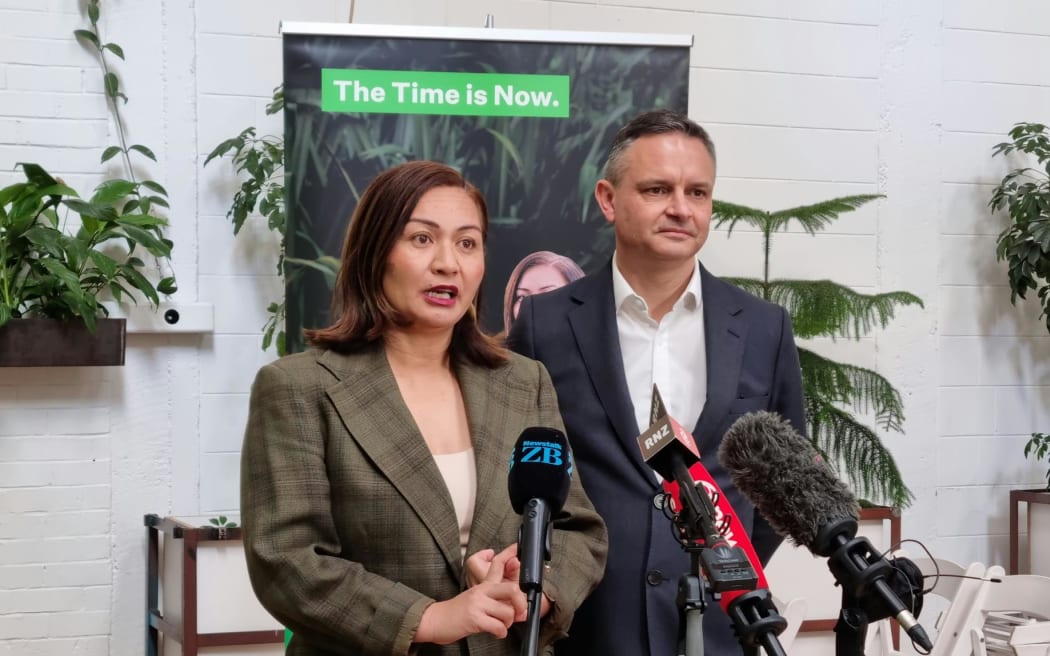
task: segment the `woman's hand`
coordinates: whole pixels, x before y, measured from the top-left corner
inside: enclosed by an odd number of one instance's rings
[[[517,544],[513,543],[497,554],[493,549],[486,549],[479,551],[467,558],[464,564],[465,570],[465,576],[468,587],[473,587],[488,577],[490,570],[494,567],[502,572],[502,581],[517,583],[520,571],[520,562],[517,557]]]
[[[448,644],[477,633],[488,633],[500,639],[505,638],[511,625],[526,618],[527,612],[525,595],[518,588],[517,582],[503,581],[504,560],[497,565],[497,560],[505,551],[492,557],[492,563],[483,579],[452,599],[433,603],[425,609],[413,641],[419,643]]]

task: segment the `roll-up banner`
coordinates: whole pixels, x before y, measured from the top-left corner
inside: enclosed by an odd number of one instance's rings
[[[637,112],[660,107],[687,111],[690,35],[673,35],[300,23],[283,23],[287,226],[287,336],[289,351],[303,350],[302,328],[328,326],[331,290],[346,228],[363,189],[380,171],[412,159],[438,160],[459,169],[486,196],[490,217],[481,324],[493,334],[507,329],[521,296],[564,284],[603,265],[613,251],[613,234],[592,197],[608,147],[617,129]]]

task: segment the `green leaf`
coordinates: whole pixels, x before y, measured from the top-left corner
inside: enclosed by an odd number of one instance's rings
[[[87,216],[101,221],[110,222],[115,221],[117,214],[116,210],[110,206],[87,202],[76,198],[72,199],[64,199],[62,203],[82,216]]]
[[[6,305],[0,302],[0,327],[7,323],[12,317],[12,310]]]
[[[124,233],[135,242],[145,248],[152,254],[159,257],[166,257],[170,256],[170,247],[150,232],[144,229],[134,226],[125,224],[121,226]]]
[[[129,151],[130,150],[138,152],[142,154],[153,161],[157,161],[156,157],[152,150],[143,145],[139,144],[136,144],[129,147]]]
[[[167,221],[163,218],[148,214],[126,214],[115,219],[118,225],[126,226],[129,225],[144,228],[152,228],[167,225]]]
[[[89,202],[100,204],[112,204],[132,194],[136,190],[137,185],[131,181],[120,179],[113,179],[104,182],[97,186],[94,194]]]
[[[89,42],[97,48],[100,47],[100,43],[96,34],[91,31],[82,29],[74,30],[74,35],[79,39]]]
[[[115,73],[109,72],[104,75],[105,90],[108,97],[115,99],[120,94],[119,87],[119,81]]]
[[[107,280],[111,280],[116,276],[118,268],[118,263],[112,258],[97,250],[91,250],[89,254],[91,260],[94,265]]]
[[[154,205],[160,206],[165,208],[169,208],[170,206],[167,200],[160,196],[150,196],[149,201]]]
[[[145,180],[140,183],[148,189],[164,196],[169,196],[166,190],[163,186],[156,182],[151,180]]]
[[[162,279],[158,282],[157,289],[161,294],[170,295],[177,292],[177,285],[174,277],[169,276]]]
[[[92,24],[97,24],[99,17],[99,7],[98,0],[91,0],[88,5],[88,15],[90,20]]]
[[[100,163],[104,163],[122,152],[121,148],[117,146],[111,146],[105,149],[101,157]]]
[[[22,168],[25,175],[30,182],[38,187],[45,188],[60,184],[39,165],[31,163],[20,163],[16,165]]]
[[[107,43],[102,47],[112,52],[121,59],[124,60],[125,58],[123,50],[120,46],[114,43]]]
[[[123,266],[121,270],[122,275],[149,300],[153,307],[159,305],[160,300],[155,288],[149,280],[139,272],[130,266]]]

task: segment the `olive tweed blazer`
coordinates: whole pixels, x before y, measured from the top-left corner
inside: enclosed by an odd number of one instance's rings
[[[448,646],[410,644],[425,607],[436,600],[449,600],[465,588],[457,521],[446,485],[399,391],[381,344],[350,355],[316,350],[285,357],[260,369],[252,389],[241,467],[241,506],[244,543],[252,586],[264,607],[294,632],[289,655],[362,654],[459,654],[505,656],[520,653],[520,626],[502,641],[483,633]],[[521,518],[511,509],[507,488],[508,460],[518,435],[529,425],[563,428],[551,380],[542,364],[514,354],[509,363],[495,370],[466,364],[455,367],[468,417],[477,468],[477,496],[467,556],[487,547],[499,550],[516,541]],[[544,580],[544,591],[555,605],[543,624],[541,643],[545,646],[566,634],[574,612],[602,577],[607,549],[606,529],[575,476],[568,499],[554,522],[551,566]]]

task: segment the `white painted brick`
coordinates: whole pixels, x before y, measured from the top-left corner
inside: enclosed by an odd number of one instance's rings
[[[88,611],[53,613],[0,615],[0,639],[26,639],[60,637],[104,636],[109,634],[110,612],[106,611]]]
[[[942,135],[940,153],[942,181],[946,182],[996,185],[1014,164],[1000,156],[992,158],[993,146],[1003,141],[1005,135],[947,132]]]
[[[797,340],[798,344],[820,355],[842,363],[873,369],[877,369],[877,364],[875,360],[875,339],[871,337],[865,337],[858,340],[844,339],[816,338],[804,340]]]
[[[282,69],[281,60],[281,41],[276,37],[240,37],[202,34],[198,38],[198,60],[202,62],[222,61],[224,66],[206,66],[199,68],[199,92],[206,94],[212,94],[269,97],[274,86],[280,82]]]
[[[108,585],[84,588],[66,588],[23,590],[0,590],[0,614],[76,611],[99,611],[108,610],[111,591]]]
[[[71,34],[69,39],[46,39],[15,37],[6,37],[0,41],[0,60],[13,64],[52,67],[74,66],[90,62],[88,51],[75,41]]]
[[[547,29],[551,27],[551,6],[549,2],[533,0],[503,0],[496,2],[485,0],[458,0],[449,3],[446,20],[448,25],[475,27],[485,27],[486,16],[492,14],[495,28],[524,29]],[[685,0],[663,0],[667,2],[681,2]],[[661,5],[653,4],[654,8]]]
[[[42,68],[38,65],[33,64],[25,65],[17,64],[6,61],[6,88],[14,90],[54,91],[67,93],[72,92],[79,92],[83,90],[84,69],[82,65],[75,64],[67,66],[47,66],[45,75]]]
[[[758,278],[762,276],[761,233],[742,229],[738,226],[729,237],[727,230],[712,230],[699,255],[700,260],[707,269],[717,276],[743,277]]]
[[[111,489],[109,485],[93,485],[93,486],[27,488],[0,489],[0,507],[11,510],[28,511],[65,511],[103,509],[109,509]]]
[[[938,535],[973,536],[1008,533],[1008,500],[1010,487],[1006,485],[994,485],[981,484],[956,487],[942,487],[938,489],[936,502],[937,510],[936,530]],[[994,478],[995,472],[989,472],[993,475],[985,478]]]
[[[948,29],[943,32],[944,72],[945,81],[993,82],[1014,84],[1045,85],[1050,76],[1050,41],[1047,37],[999,33],[991,31]],[[1022,61],[1026,65],[1016,65]]]
[[[257,97],[203,94],[197,100],[200,117],[197,137],[200,150],[205,156],[218,145],[225,140],[236,136],[244,129],[251,126],[257,126],[257,109],[260,104],[265,106],[266,101]],[[227,156],[222,160],[214,160],[208,164],[208,169],[233,170],[231,159]],[[260,136],[267,132],[257,131]]]
[[[110,585],[112,574],[110,559],[105,560],[23,565],[0,565],[0,580],[4,580],[5,589],[72,587]]]
[[[201,428],[201,453],[234,452],[240,451],[248,415],[248,394],[206,394],[200,396]]]
[[[110,642],[108,636],[95,636],[85,637],[79,636],[74,638],[27,640],[6,640],[0,643],[0,656],[110,656]]]
[[[976,235],[997,235],[1010,224],[1007,212],[992,213],[988,205],[994,185],[986,184],[977,185],[973,184],[943,183],[941,196],[940,229],[941,234]]]
[[[986,436],[995,433],[994,411],[995,407],[995,388],[969,386],[967,387],[941,387],[938,393],[938,434],[942,436]],[[981,475],[960,481],[941,481],[947,484],[961,484],[981,480]],[[955,450],[942,448],[942,452],[948,457],[959,454]],[[960,444],[973,444],[972,440],[958,443]],[[976,464],[981,461],[973,460]]]
[[[68,173],[96,173],[99,169],[99,161],[102,149],[94,147],[84,148],[50,147],[38,147],[22,145],[11,145],[0,143],[0,161],[17,163],[22,162],[38,163],[55,176],[63,177]],[[82,196],[86,194],[81,192]]]
[[[109,458],[111,440],[107,437],[64,437],[34,436],[17,438],[0,438],[0,461],[8,462],[52,460],[88,460]]]
[[[26,408],[77,408],[91,405],[100,406],[109,403],[109,384],[90,384],[70,385],[54,383],[50,385],[25,385],[18,388],[16,395],[17,401],[20,406]]]
[[[936,556],[961,564],[965,567],[971,563],[978,562],[987,566],[999,565],[1007,569],[1009,562],[1009,536],[1005,531],[999,534],[972,536],[946,536],[938,538],[934,552]],[[1002,499],[1002,504],[1006,506],[1008,495]],[[994,503],[997,499],[988,499],[984,503]]]
[[[874,184],[842,183],[819,181],[767,180],[718,176],[715,189],[715,198],[768,211],[774,211],[811,204],[842,196],[879,193]],[[844,214],[820,234],[876,234],[876,227],[879,201],[874,201],[856,211]],[[803,232],[801,228],[792,224],[789,232]]]
[[[1041,386],[1050,385],[1050,335],[1045,334],[1020,338],[1013,336],[990,336],[984,338],[984,346],[988,354],[987,384],[996,386],[1029,385]]]
[[[719,150],[719,174],[730,177],[793,180],[816,180],[830,182],[873,183],[877,181],[877,137],[875,133],[849,131],[775,128],[719,124],[707,126]]]
[[[944,83],[944,129],[951,131],[980,132],[1002,135],[1004,141],[1010,128],[1021,119],[1016,109],[1024,106],[1027,116],[1044,116],[1050,113],[1050,86],[1029,86],[956,81]]]
[[[3,32],[7,34],[44,40],[63,41],[75,39],[73,31],[77,29],[87,28],[87,20],[81,18],[75,14],[57,14],[51,11],[45,14],[38,11],[0,11],[0,22],[3,26]]]
[[[790,19],[877,26],[881,17],[878,5],[862,0],[848,0],[840,2],[833,0],[808,0],[800,3],[786,2],[779,0],[755,0],[751,2],[741,3],[730,0],[705,0],[700,11],[707,13],[716,13]],[[689,7],[695,7],[697,3],[692,3]]]
[[[42,538],[99,535],[107,535],[110,528],[110,512],[103,510],[68,512],[0,512],[0,539],[6,539],[33,536]]]
[[[94,485],[108,484],[110,479],[109,462],[104,461],[37,462],[0,463],[0,480],[6,488],[24,487]]]
[[[1031,292],[1027,301],[1018,300],[1018,306],[1011,305],[1009,288],[1005,284],[1005,271],[1002,286],[944,286],[940,288],[939,305],[939,330],[941,335],[960,335],[983,336],[1000,335],[1041,337],[1045,332],[1045,324],[1037,319],[1038,307]]]
[[[867,79],[710,69],[702,66],[690,69],[689,105],[691,113],[700,124],[715,123],[873,131],[879,128],[879,86],[876,79]]]
[[[262,3],[249,0],[225,0],[217,3],[206,3],[197,7],[197,28],[199,33],[274,36],[278,34],[278,27],[281,21],[346,22],[346,11],[337,14],[332,0],[274,0]]]
[[[942,235],[939,242],[938,282],[945,285],[998,285],[1006,278],[1006,265],[996,261],[996,237],[983,235]]]
[[[214,304],[215,334],[261,334],[262,329],[268,318],[267,308],[272,302],[279,301],[283,296],[283,279],[272,276],[201,276],[200,300]]]
[[[876,237],[866,235],[825,235],[811,236],[807,234],[792,233],[777,235],[774,239],[770,261],[770,275],[775,278],[800,279],[811,279],[830,278],[841,284],[852,287],[870,287],[877,283]]]
[[[0,436],[40,435],[46,432],[46,411],[38,409],[23,409],[15,407],[11,404],[5,403],[0,410]],[[0,457],[3,457],[4,449],[0,445]]]
[[[88,148],[104,142],[108,133],[106,120],[93,120],[78,119],[75,123],[62,119],[41,119],[17,118],[0,120],[0,139],[7,143],[40,146],[58,146],[74,148]]]
[[[239,234],[234,235],[231,221],[223,217],[208,216],[199,218],[200,242],[200,274],[216,276],[227,275],[242,275],[245,282],[276,275],[276,266],[279,256],[280,240],[276,233],[270,230],[265,219],[259,216],[249,217],[245,222]]]
[[[445,25],[448,8],[446,0],[405,0],[395,3],[384,0],[362,0],[355,3],[354,23],[392,24]],[[340,20],[346,20],[340,15]]]
[[[43,13],[47,10],[39,0],[2,0],[0,3],[0,9],[4,10],[18,11],[30,11],[39,13]]]
[[[259,368],[274,359],[273,355],[261,350],[261,335],[218,335],[204,337],[201,356],[201,394],[248,393]]]
[[[988,378],[988,358],[980,337],[962,336],[945,336],[942,329],[938,342],[938,367],[940,385],[965,386],[983,385]]]
[[[108,407],[95,408],[53,409],[47,411],[47,428],[49,433],[53,435],[80,435],[103,434],[109,433],[111,429],[110,411]]]
[[[1029,466],[1022,457],[1024,440],[1017,436],[990,436],[986,437],[945,438],[938,440],[937,481],[938,486],[959,487],[968,487],[979,481],[983,484],[1017,485],[1031,479]]]
[[[1028,434],[1032,432],[1050,430],[1050,387],[1013,386],[995,390],[995,427],[998,434],[1005,435]],[[1023,450],[1019,447],[1018,454]]]
[[[107,534],[100,536],[86,536],[43,539],[14,539],[0,541],[0,561],[12,565],[43,563],[47,564],[65,561],[98,560],[110,557],[110,538]]]
[[[0,104],[4,109],[4,115],[12,117],[34,117],[38,118],[53,117],[63,117],[69,119],[106,119],[105,105],[100,96],[75,93],[62,93],[35,91],[0,91]]]
[[[240,453],[232,453],[206,454],[201,455],[201,508],[204,513],[213,513],[239,510],[240,504],[239,489],[240,475]]]
[[[976,30],[1050,35],[1050,7],[1040,0],[1015,0],[1007,4],[999,5],[990,4],[981,0],[957,0],[943,5],[945,27],[966,28]]]

